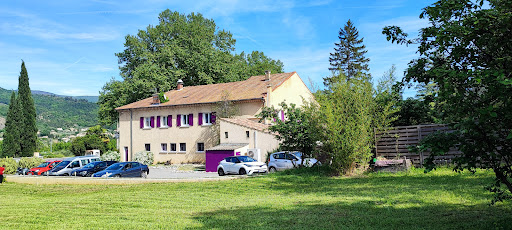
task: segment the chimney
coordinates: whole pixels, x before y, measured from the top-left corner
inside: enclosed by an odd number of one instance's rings
[[[152,99],[152,103],[151,103],[152,105],[159,104],[160,104],[159,94],[155,93],[154,92]]]
[[[270,81],[270,75],[271,71],[270,70],[266,70],[265,73],[265,81]]]
[[[183,82],[180,78],[177,83],[177,90],[182,90],[183,88]]]

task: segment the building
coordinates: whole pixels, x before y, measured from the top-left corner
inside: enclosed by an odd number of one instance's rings
[[[256,115],[260,113],[264,106],[273,106],[279,108],[279,103],[284,102],[302,105],[303,99],[311,101],[314,97],[296,72],[274,74],[266,73],[265,75],[253,76],[244,81],[196,86],[184,86],[182,81],[178,81],[177,89],[164,93],[168,101],[161,103],[157,95],[117,108],[119,115],[118,129],[119,133],[119,147],[121,151],[121,157],[123,161],[131,160],[135,153],[142,151],[149,151],[153,153],[155,163],[161,162],[180,163],[193,163],[206,162],[206,150],[228,143],[241,145],[246,144],[240,151],[245,151],[251,148],[271,149],[277,147],[277,141],[259,141],[254,138],[254,134],[267,138],[270,134],[264,130],[265,125],[259,123]],[[219,103],[224,101],[230,101],[238,110],[237,116],[232,119],[217,119],[216,113]],[[221,125],[215,125],[218,121]]]

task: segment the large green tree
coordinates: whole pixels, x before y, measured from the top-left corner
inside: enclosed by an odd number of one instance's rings
[[[22,115],[19,104],[14,90],[11,95],[8,112],[7,114],[5,127],[4,138],[3,144],[2,157],[15,157],[20,156],[21,152],[21,129]]]
[[[419,17],[429,19],[430,26],[422,29],[418,39],[409,40],[404,32],[397,26],[386,27],[383,31],[391,41],[404,44],[419,43],[418,51],[421,56],[410,63],[405,79],[425,84],[435,83],[437,90],[436,105],[442,107],[444,121],[453,122],[454,133],[440,134],[425,141],[423,147],[431,148],[433,155],[445,153],[449,147],[457,146],[463,154],[455,160],[455,169],[458,171],[466,169],[473,171],[477,168],[492,169],[496,176],[496,181],[489,189],[497,193],[496,200],[512,197],[512,53],[512,0],[483,0],[469,1],[441,0],[425,8]],[[428,166],[432,166],[432,161],[428,161]],[[501,185],[505,185],[505,191]]]
[[[361,73],[365,73],[370,70],[368,66],[369,58],[364,57],[367,52],[365,45],[363,43],[363,38],[359,38],[359,33],[353,24],[351,20],[348,20],[346,25],[340,29],[338,37],[339,39],[339,43],[335,43],[334,53],[330,53],[329,62],[330,60],[330,66],[329,70],[333,71],[333,76],[343,76],[350,79]],[[326,77],[324,80],[324,85],[329,86],[333,84],[336,80],[333,80],[333,77]]]
[[[219,83],[243,80],[259,71],[258,75],[264,74],[262,68],[282,73],[282,63],[266,57],[260,52],[252,53],[247,56],[234,54],[236,40],[232,36],[231,32],[224,30],[219,30],[213,20],[205,18],[201,14],[192,13],[187,15],[165,9],[159,16],[159,24],[155,26],[150,25],[144,30],[139,30],[136,35],[126,35],[125,50],[116,54],[119,62],[122,81],[113,79],[102,88],[99,99],[99,116],[101,124],[111,124],[117,121],[117,113],[114,108],[151,96],[155,89],[162,92],[171,90],[176,87],[178,79],[182,79],[186,86]]]
[[[18,95],[17,100],[20,106],[20,110],[22,115],[21,118],[20,131],[21,129],[21,156],[32,156],[36,148],[37,138],[36,113],[34,102],[29,84],[29,79],[27,71],[25,65],[24,61],[22,61],[18,87]]]

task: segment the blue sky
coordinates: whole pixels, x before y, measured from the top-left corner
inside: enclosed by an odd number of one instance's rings
[[[0,1],[0,87],[7,89],[16,89],[20,70],[21,58],[25,61],[29,75],[31,88],[63,95],[99,95],[102,86],[113,77],[120,80],[117,59],[114,54],[124,50],[124,37],[128,34],[134,34],[139,30],[158,23],[158,14],[167,8],[182,13],[198,12],[214,20],[219,28],[231,31],[236,41],[236,53],[258,50],[263,52],[269,57],[283,61],[286,72],[297,71],[309,87],[311,82],[317,86],[322,86],[322,78],[329,75],[329,53],[333,51],[334,43],[339,41],[338,36],[339,29],[345,25],[349,18],[353,21],[368,50],[367,56],[370,60],[370,72],[376,82],[394,63],[397,68],[397,77],[401,78],[408,62],[417,56],[415,47],[390,44],[381,33],[383,27],[387,25],[397,25],[413,36],[417,35],[419,29],[427,25],[426,20],[419,20],[420,10],[435,1],[419,0],[412,1],[398,0],[329,1],[259,0],[245,1],[229,0],[207,1],[164,1],[156,0],[134,1],[126,0],[120,1],[98,0],[53,1],[26,0],[22,1]],[[414,90],[408,90],[405,96],[414,96]]]

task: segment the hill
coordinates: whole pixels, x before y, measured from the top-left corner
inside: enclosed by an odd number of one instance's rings
[[[39,91],[32,94],[33,97],[37,114],[37,125],[39,130],[41,131],[41,135],[45,135],[49,134],[50,130],[58,128],[85,127],[95,126],[97,123],[98,104],[92,103],[84,99],[75,99],[71,97],[63,97],[50,93]],[[12,91],[0,88],[0,117],[6,117],[9,102]]]

